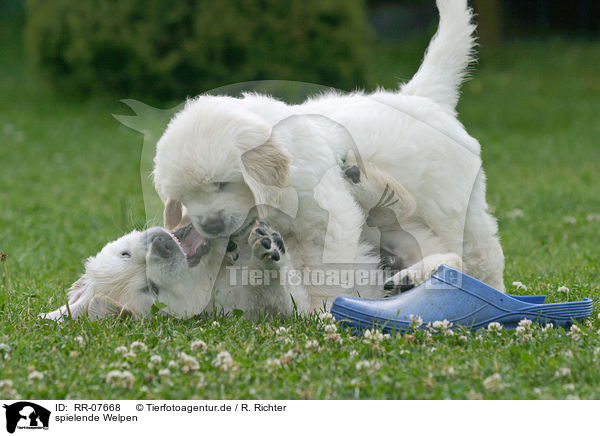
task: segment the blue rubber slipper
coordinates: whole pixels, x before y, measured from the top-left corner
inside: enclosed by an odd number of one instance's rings
[[[515,328],[521,319],[526,319],[543,324],[550,323],[567,328],[575,321],[580,321],[592,314],[593,304],[591,299],[585,297],[583,301],[543,304],[546,295],[520,296],[505,294],[474,278],[443,264],[428,280],[408,291],[392,297],[379,299],[364,299],[353,297],[338,297],[332,305],[331,312],[335,319],[347,323],[348,327],[360,330],[377,327],[387,333],[409,329],[411,321],[410,316],[421,316],[424,325],[437,321],[447,320],[455,326],[461,325],[474,329],[485,327],[492,322],[499,322],[506,328]]]

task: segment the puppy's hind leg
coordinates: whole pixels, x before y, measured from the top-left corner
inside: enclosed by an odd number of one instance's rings
[[[438,254],[427,256],[420,261],[402,270],[389,279],[384,285],[384,289],[387,295],[394,295],[409,290],[427,280],[443,264],[458,270],[462,270],[462,260],[456,253],[446,253],[444,254]]]

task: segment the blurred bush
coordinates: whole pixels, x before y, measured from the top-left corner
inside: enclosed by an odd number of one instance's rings
[[[227,1],[193,0],[27,0],[26,5],[26,47],[37,69],[62,88],[87,92],[99,89],[112,91],[124,97],[137,96],[150,96],[162,99],[177,99],[230,83],[267,79],[297,80],[350,89],[365,85],[371,30],[367,22],[365,5],[362,0],[231,0]]]

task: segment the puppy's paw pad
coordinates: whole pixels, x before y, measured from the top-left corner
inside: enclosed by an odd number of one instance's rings
[[[252,252],[255,257],[262,260],[269,259],[277,263],[285,252],[285,245],[280,234],[272,229],[265,223],[261,221],[257,223],[257,226],[252,229],[248,241],[252,249]]]

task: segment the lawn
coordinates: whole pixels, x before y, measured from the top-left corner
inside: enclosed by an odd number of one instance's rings
[[[549,301],[577,300],[587,296],[596,300],[594,318],[574,332],[526,326],[518,332],[456,331],[431,334],[425,330],[406,335],[353,337],[326,318],[315,316],[253,324],[241,318],[117,320],[67,322],[60,326],[38,320],[37,314],[63,304],[67,287],[83,272],[83,260],[96,252],[108,241],[146,223],[140,183],[142,136],[116,122],[111,113],[129,113],[116,97],[98,97],[88,100],[58,94],[29,74],[15,27],[0,26],[0,250],[8,253],[9,300],[0,317],[0,397],[29,398],[153,399],[240,398],[314,399],[573,398],[600,398],[600,321],[596,318],[600,299],[600,143],[600,71],[600,43],[564,41],[513,42],[497,48],[484,48],[459,105],[460,118],[472,135],[480,139],[488,182],[488,199],[498,219],[506,260],[505,282],[511,292],[549,295]],[[417,68],[425,43],[404,46],[383,44],[374,52],[372,80],[393,87],[396,78],[408,79]],[[510,283],[520,281],[528,287],[517,291]]]

